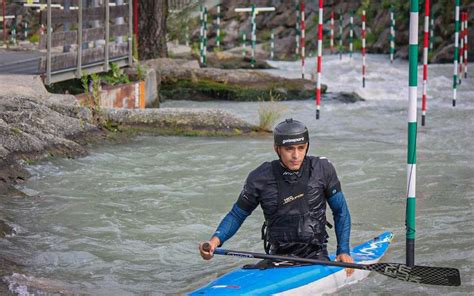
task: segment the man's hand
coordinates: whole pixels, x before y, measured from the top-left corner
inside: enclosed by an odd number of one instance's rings
[[[209,241],[200,243],[199,248],[200,253],[201,257],[205,260],[210,260],[213,256],[213,254],[216,248],[220,245],[220,241],[219,238],[215,237],[212,237]],[[206,242],[208,244],[210,248],[207,250],[206,251],[203,247]]]
[[[344,262],[347,263],[354,263],[353,259],[350,255],[343,253],[341,254],[340,254],[336,257],[336,261]],[[346,273],[348,277],[352,275],[354,271],[354,269],[350,268],[346,268]]]

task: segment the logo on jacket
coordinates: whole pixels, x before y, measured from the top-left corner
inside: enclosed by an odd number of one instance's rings
[[[283,205],[296,200],[304,196],[304,193],[301,193],[301,194],[294,196],[290,196],[288,197],[283,199]]]

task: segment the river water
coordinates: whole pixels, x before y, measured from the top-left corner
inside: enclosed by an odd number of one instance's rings
[[[125,144],[92,146],[90,156],[76,159],[50,159],[29,167],[33,177],[19,187],[28,197],[1,198],[0,214],[13,224],[18,234],[0,241],[0,255],[22,263],[30,278],[26,279],[19,275],[9,278],[12,288],[22,295],[36,291],[35,287],[93,295],[160,295],[183,294],[249,261],[227,257],[217,257],[210,261],[201,260],[197,251],[198,242],[208,239],[221,219],[235,202],[248,173],[262,162],[275,158],[271,135],[262,137],[219,138],[140,136]],[[360,57],[356,54],[351,62],[346,55],[341,62],[337,56],[324,56],[323,80],[329,87],[329,91],[355,91],[368,101],[352,104],[322,101],[321,120],[314,120],[314,102],[310,100],[276,103],[285,110],[282,118],[291,116],[305,122],[309,127],[311,139],[310,153],[329,157],[337,169],[352,215],[352,244],[360,243],[385,231],[394,231],[395,238],[384,262],[405,262],[405,229],[408,72],[407,61],[397,61],[391,66],[386,55],[368,55],[367,88],[361,88]],[[428,114],[425,128],[418,124],[416,264],[421,265],[455,267],[461,271],[463,286],[447,288],[410,284],[374,274],[362,282],[337,291],[338,295],[412,294],[429,295],[465,295],[474,293],[473,265],[474,227],[473,210],[474,194],[474,84],[472,78],[463,81],[459,88],[457,106],[452,108],[452,65],[430,65]],[[261,252],[260,228],[262,221],[262,210],[256,210],[234,237],[225,244],[227,248]],[[257,123],[259,103],[173,101],[164,103],[162,107],[218,107],[229,111],[250,122]],[[273,62],[277,69],[267,71],[280,75],[297,78],[301,75],[299,62]],[[307,69],[315,69],[313,58],[307,61]],[[330,249],[335,250],[333,234]]]

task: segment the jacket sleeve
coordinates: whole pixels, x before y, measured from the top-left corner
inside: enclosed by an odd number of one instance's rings
[[[221,245],[235,234],[240,227],[244,221],[250,214],[250,213],[242,209],[235,203],[231,210],[223,219],[220,223],[215,232],[212,236],[218,237],[221,243]]]
[[[348,207],[343,192],[337,192],[328,199],[328,203],[332,211],[335,225],[335,230],[337,241],[337,255],[344,253],[350,255],[350,239],[351,223],[351,219]]]

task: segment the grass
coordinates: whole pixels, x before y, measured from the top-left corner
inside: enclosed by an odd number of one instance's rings
[[[281,100],[281,96],[270,91],[269,94],[270,100],[267,102],[263,102],[263,100],[259,98],[262,102],[260,101],[258,115],[259,113],[259,123],[258,127],[260,131],[271,131],[273,126],[277,120],[281,117],[286,110],[286,108],[277,103]]]

